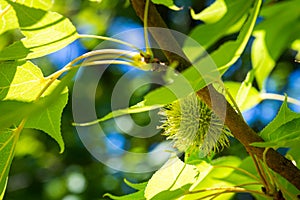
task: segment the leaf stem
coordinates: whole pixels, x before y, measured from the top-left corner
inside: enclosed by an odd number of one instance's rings
[[[264,170],[265,168],[266,173],[268,176],[270,184],[272,187],[271,189],[273,190],[271,191],[272,193],[276,192],[276,180],[275,180],[273,175],[272,174],[272,170],[271,172],[267,166],[266,159],[266,154],[270,148],[268,147],[264,150],[263,155],[263,157],[262,162]]]
[[[267,178],[262,168],[262,167],[256,157],[251,153],[248,154],[251,156],[251,157],[254,163],[256,170],[258,173],[264,186],[266,189],[267,193],[269,193],[270,189],[269,185],[267,181]]]
[[[283,95],[272,93],[261,93],[260,95],[261,99],[265,100],[269,99],[270,100],[275,100],[284,101],[286,97]],[[294,98],[288,97],[287,98],[287,102],[290,103],[300,106],[300,101]]]
[[[127,64],[131,66],[136,66],[134,67],[140,66],[144,64],[146,64],[138,53],[135,53],[131,51],[114,49],[103,49],[99,50],[95,50],[90,52],[88,52],[77,57],[65,65],[61,70],[57,71],[46,78],[49,79],[56,79],[60,76],[65,72],[70,70],[76,63],[84,59],[94,56],[100,56],[100,58],[113,58],[118,59],[123,58],[129,60],[127,61],[131,60],[133,62],[128,62]],[[110,59],[110,63],[114,62]],[[108,63],[101,63],[104,64],[110,64]],[[98,57],[95,57],[93,60]],[[124,64],[126,64],[125,63],[121,63]]]
[[[214,166],[214,168],[231,168],[241,172],[247,175],[255,180],[259,181],[260,183],[261,184],[262,184],[261,180],[253,174],[252,174],[249,172],[241,168],[230,166],[222,165],[218,165],[220,166]]]
[[[90,38],[103,40],[108,41],[114,42],[120,44],[127,46],[136,50],[140,53],[144,55],[144,51],[132,44],[121,40],[109,37],[95,35],[83,34],[79,34],[79,38]]]
[[[168,189],[168,190],[172,190],[170,189],[175,185],[178,180],[180,176],[183,172],[187,164],[185,162],[184,165],[178,174],[174,181]]]
[[[145,42],[146,50],[147,55],[150,55],[152,59],[153,55],[153,54],[150,47],[149,40],[148,29],[147,31],[148,26],[148,22],[149,6],[149,1],[151,0],[146,0],[146,2],[144,12],[144,38]]]
[[[7,5],[2,11],[1,9],[0,15],[1,20],[2,18],[8,11],[11,7],[10,3],[9,5]]]
[[[244,188],[238,187],[223,187],[225,188],[219,187],[221,188],[207,188],[199,190],[191,191],[186,192],[186,195],[193,194],[195,194],[204,192],[213,191],[217,191],[222,190],[221,192],[213,193],[214,194],[209,194],[200,198],[198,198],[198,200],[205,199],[212,196],[219,195],[226,193],[231,193],[235,192],[244,193],[251,193],[258,194],[265,197],[270,197],[262,192],[255,190],[249,190]]]

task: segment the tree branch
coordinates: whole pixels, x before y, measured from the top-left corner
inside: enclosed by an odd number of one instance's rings
[[[165,51],[164,49],[173,49],[181,55],[185,55],[182,50],[177,41],[169,30],[163,19],[162,19],[155,6],[155,5],[150,2],[148,16],[148,27],[153,27],[166,28],[161,30],[157,29],[156,28],[153,32],[150,28],[149,31],[155,40],[162,50],[164,54],[170,63],[171,63],[177,60],[178,64],[177,70],[181,71],[187,68],[192,65],[188,62],[188,59],[169,51]],[[145,0],[131,0],[132,5],[139,18],[143,21],[145,6]]]
[[[214,89],[212,85],[210,85],[198,91],[197,94],[208,106],[212,108],[215,113],[219,116],[224,116],[224,108],[217,106],[211,106],[222,104],[222,102],[226,102],[226,111],[225,122],[226,126],[230,129],[235,138],[239,140],[244,146],[249,153],[256,155],[259,159],[263,160],[263,154],[266,148],[260,148],[252,146],[251,147],[251,143],[256,142],[262,142],[263,140],[247,125],[242,116],[238,115],[232,107],[226,100],[223,95],[219,93]],[[266,154],[266,162],[270,169],[274,170],[276,172],[286,179],[300,190],[300,170],[289,160],[277,152],[273,149],[269,149]],[[148,27],[158,27],[167,28],[166,24],[161,17],[156,9],[155,5],[150,2],[149,10],[148,23]],[[172,35],[159,35],[155,34],[157,35],[153,35],[154,38],[161,47],[168,45],[173,47],[178,53],[181,49]],[[143,20],[143,17],[145,5],[145,0],[131,0],[132,5],[140,19]],[[180,70],[188,68],[191,65],[184,59],[168,52],[164,52],[166,56],[170,62],[177,60],[181,65]]]
[[[263,160],[263,155],[265,148],[260,148],[252,146],[251,147],[251,143],[256,142],[261,142],[264,140],[258,136],[246,123],[243,118],[239,115],[237,113],[227,101],[226,109],[225,124],[231,131],[235,138],[239,140],[244,146],[249,153],[256,155],[259,159]],[[300,170],[290,161],[273,149],[269,149],[266,154],[266,163],[271,169],[287,179],[291,183],[300,189]],[[213,111],[219,116],[224,115],[224,109],[217,106],[211,106],[214,105],[218,105],[218,101],[225,101],[224,96],[215,90],[212,85],[210,85],[198,91],[197,94],[208,106],[214,109]]]

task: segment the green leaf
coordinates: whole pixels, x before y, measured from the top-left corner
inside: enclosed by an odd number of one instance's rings
[[[243,86],[242,83],[236,82],[226,81],[228,82],[224,82],[225,87],[227,88],[239,107],[240,110],[243,111],[249,109],[262,101],[262,97],[261,99],[260,94],[255,87],[249,87],[246,85]],[[247,87],[243,94],[240,93],[240,100],[236,100],[238,99],[237,97],[238,93],[245,87]],[[233,104],[229,98],[227,99],[233,106]]]
[[[180,197],[184,195],[184,191],[188,191],[189,187],[190,189],[191,184],[187,184],[182,186],[181,187],[171,191],[167,190],[160,192],[150,199],[153,200],[170,199],[180,199]]]
[[[292,111],[289,109],[286,101],[284,101],[277,115],[274,120],[267,125],[260,133],[260,136],[264,138],[262,139],[268,139],[270,138],[272,133],[286,123],[296,119],[300,118],[300,114]]]
[[[41,112],[31,116],[28,119],[25,125],[25,128],[32,128],[44,131],[54,139],[56,140],[60,147],[60,152],[64,152],[64,144],[63,139],[61,135],[61,120],[62,112],[68,100],[68,92],[66,89],[59,97],[55,102],[46,108]],[[41,101],[47,101],[44,99],[48,97],[46,97],[41,99]]]
[[[56,103],[58,99],[68,98],[67,97],[67,95],[63,95],[69,90],[67,90],[67,86],[71,83],[73,78],[74,78],[78,68],[72,68],[68,73],[68,74],[63,77],[61,81],[57,82],[58,83],[53,89],[49,88],[52,92],[50,94],[42,98],[37,102],[35,104],[34,110],[33,108],[29,117],[32,116],[36,116],[41,110],[45,110],[49,109],[52,105]],[[59,133],[59,135],[48,133],[48,134],[56,140],[60,146],[61,150],[61,153],[64,149],[64,143],[62,139],[61,133]],[[53,119],[60,122],[60,117],[57,119]],[[62,110],[64,108],[58,108]],[[33,121],[36,118],[32,118]],[[27,120],[29,121],[31,119],[30,118]],[[45,128],[46,129],[49,127]]]
[[[26,116],[30,114],[30,112],[34,106],[32,103],[6,100],[7,101],[0,101],[0,113],[5,113],[1,115],[0,116],[0,129],[5,129],[10,127],[10,126],[19,124],[22,119]],[[22,112],[19,111],[22,110]]]
[[[0,194],[3,195],[6,183],[10,165],[13,157],[15,147],[18,140],[19,134],[14,130],[2,128],[3,120],[7,122],[11,122],[13,121],[12,117],[17,116],[26,117],[30,122],[30,117],[38,115],[54,103],[55,103],[58,98],[66,91],[66,87],[71,81],[74,77],[78,69],[72,69],[59,83],[51,92],[48,96],[43,97],[38,101],[28,103],[12,101],[0,101],[0,113],[2,113],[0,119],[0,156],[1,154],[0,161]],[[13,108],[16,108],[9,113],[1,112],[3,111],[12,109],[13,104],[18,106]],[[9,121],[5,120],[7,115],[10,120]],[[64,143],[60,144],[62,151],[63,149],[63,144]],[[4,115],[6,117],[1,117]]]
[[[299,52],[300,50],[300,39],[298,39],[292,42],[294,43],[291,44],[291,48],[294,50]]]
[[[170,159],[162,168],[155,173],[149,181],[145,191],[145,197],[148,199],[187,199],[189,200],[198,199],[206,195],[211,194],[218,191],[198,192],[194,194],[189,194],[188,190],[192,192],[202,189],[211,188],[220,186],[225,187],[230,187],[234,185],[229,182],[225,178],[235,170],[231,168],[217,168],[214,166],[227,165],[237,167],[241,162],[239,158],[233,157],[225,157],[215,160],[210,164],[204,161],[203,161],[195,166],[193,165],[186,164],[181,161],[176,157]],[[231,198],[234,195],[230,194],[221,195],[221,199]]]
[[[16,144],[18,140],[18,135],[14,130],[10,130],[6,129],[4,130],[0,130],[0,178],[0,192],[1,196],[4,195],[5,190],[7,182],[7,179],[11,163],[14,155],[14,151]]]
[[[145,97],[145,101],[144,101],[146,106],[157,105],[161,105],[170,103],[175,100],[183,97],[186,96],[194,91],[194,90],[191,86],[191,79],[189,76],[190,80],[185,77],[186,75],[184,71],[182,74],[180,74],[176,75],[176,73],[172,74],[175,75],[167,78],[172,80],[171,84],[159,88],[155,90],[148,93]],[[196,73],[193,75],[198,75],[197,78],[202,75],[200,75],[195,69]],[[194,79],[195,80],[196,76]]]
[[[296,56],[295,55],[295,60],[298,62],[300,62],[300,39],[295,40],[291,45],[291,48],[296,51],[298,52]]]
[[[161,197],[178,197],[183,195],[185,191],[187,191],[190,185],[196,181],[199,173],[195,166],[186,164],[176,157],[173,157],[168,160],[151,178],[148,182],[147,186],[145,190],[145,197],[148,199],[152,199],[153,197],[158,198],[158,194]],[[180,188],[185,187],[185,190]]]
[[[31,7],[37,8],[45,10],[49,10],[52,6],[54,2],[53,0],[37,0],[39,1],[33,0],[25,0],[23,4],[26,5],[30,6]]]
[[[0,73],[0,100],[8,101],[11,105],[8,109],[17,104],[20,108],[26,109],[28,112],[35,107],[34,102],[40,93],[50,80],[45,79],[40,69],[28,60],[27,62],[7,62],[1,64]],[[62,151],[64,150],[64,145],[60,130],[60,122],[62,111],[67,102],[68,96],[68,91],[66,87],[63,92],[58,96],[56,98],[54,102],[28,118],[25,127],[38,129],[44,131],[57,141]],[[55,89],[59,84],[59,80],[55,80],[51,85],[43,94],[39,100],[39,104],[46,104],[46,103]],[[9,120],[18,114],[16,112],[8,113]],[[23,113],[19,114],[22,118],[25,115],[29,114],[22,110]],[[24,102],[31,102],[31,105],[24,104]],[[6,121],[2,122],[7,124],[12,121]],[[15,120],[20,120],[18,116]],[[15,101],[18,101],[22,103],[13,102]],[[20,113],[20,110],[16,111]]]
[[[0,191],[2,190],[2,193],[0,193],[0,200],[2,200],[4,198],[5,190],[6,190],[6,186],[7,186],[7,180],[5,184],[4,187],[0,186]],[[8,179],[7,179],[8,180]]]
[[[104,197],[108,197],[114,200],[134,200],[132,199],[137,200],[146,200],[146,198],[144,196],[144,191],[138,191],[136,192],[131,194],[120,196],[116,196],[108,193],[104,194]]]
[[[245,184],[249,183],[254,182],[260,181],[260,177],[259,177],[255,167],[255,165],[252,158],[249,156],[245,158],[244,158],[241,163],[236,168],[241,170],[235,170],[225,179],[236,185]],[[260,189],[259,186],[260,185],[256,186],[255,187],[255,188]]]
[[[266,141],[264,142],[260,142],[252,143],[252,145],[259,147],[271,147],[275,148],[284,147],[290,148],[295,145],[300,144],[300,119],[299,119],[295,119],[289,122],[288,122],[269,134],[268,133],[267,139],[263,139]],[[300,118],[300,114],[299,117]]]
[[[138,184],[134,184],[134,188],[141,190],[138,192],[120,197],[107,194],[105,195],[113,199],[129,200],[130,199],[149,199],[153,200],[168,199],[181,199],[194,200],[203,198],[208,195],[216,195],[214,199],[227,200],[232,199],[234,193],[224,193],[220,196],[219,192],[225,191],[227,188],[231,189],[235,186],[242,185],[241,187],[259,192],[262,186],[256,172],[254,164],[250,157],[242,161],[238,158],[233,156],[223,157],[213,160],[209,163],[203,160],[198,160],[197,165],[193,165],[185,164],[175,156],[169,159],[167,163],[152,176],[147,185],[145,191],[142,191],[147,183],[143,183],[137,187],[135,187]],[[224,190],[220,190],[220,188],[224,188]],[[209,188],[211,190],[204,191]],[[255,196],[259,199],[260,196]],[[144,192],[145,196],[142,196]]]
[[[262,88],[265,80],[275,66],[277,60],[283,52],[285,50],[290,47],[293,41],[299,37],[300,28],[300,24],[298,22],[300,15],[300,11],[299,6],[300,0],[293,0],[291,1],[285,1],[275,4],[271,6],[266,6],[261,12],[262,17],[264,18],[262,22],[257,25],[253,34],[255,37],[252,47],[251,53],[253,68],[255,68],[256,78],[258,84],[260,88]],[[286,34],[281,34],[283,30]]]
[[[274,120],[270,123],[261,131],[259,135],[266,141],[264,142],[260,142],[252,143],[252,145],[260,147],[272,147],[276,148],[281,147],[291,147],[295,144],[299,144],[300,140],[300,114],[292,111],[288,108],[286,100],[285,100],[282,105],[277,115]]]
[[[223,1],[225,0],[216,0],[216,1],[212,3],[209,7],[205,8],[204,10],[197,14],[195,13],[193,9],[191,9],[191,14],[192,18],[196,20],[200,20],[208,24],[215,23],[221,19],[226,13],[227,11],[227,7],[226,2]],[[228,7],[231,7],[232,5],[233,4],[229,2]]]
[[[0,24],[0,35],[5,32],[9,30],[15,29],[19,27],[19,25],[14,11],[10,5],[4,0],[0,0],[0,19],[1,17]]]
[[[5,0],[0,0],[0,9],[2,12],[0,11],[0,18],[1,16],[0,25],[0,34],[4,33],[6,31],[14,29],[19,28],[19,26],[18,19],[14,10],[10,4]],[[18,3],[26,6],[35,8],[37,9],[48,10],[51,8],[54,1],[52,0],[37,0],[39,1],[33,0],[24,0],[21,2],[19,1]]]
[[[224,0],[219,0],[203,11],[199,15],[203,21],[203,16],[204,16],[204,21],[208,20],[216,23],[209,23],[211,24],[200,25],[193,29],[189,36],[196,40],[196,41],[206,49],[216,42],[221,38],[229,33],[228,30],[242,19],[243,19],[243,22],[238,24],[242,25],[242,24],[246,18],[244,17],[246,13],[248,13],[253,1],[245,0],[236,1]],[[205,18],[206,16],[208,19]],[[191,15],[194,16],[196,15]]]
[[[134,189],[139,190],[141,190],[145,189],[148,182],[138,183],[132,183],[126,179],[124,179],[124,182],[129,186]]]
[[[290,149],[287,153],[286,157],[293,161],[295,165],[299,168],[300,168],[300,157],[299,144],[292,144],[291,146],[290,144]]]
[[[249,95],[251,88],[253,91],[252,87],[252,83],[254,79],[254,71],[252,68],[247,74],[245,79],[242,83],[236,95],[236,102],[238,106],[241,106],[245,102],[248,95]]]
[[[212,53],[211,56],[214,61],[216,64],[221,74],[225,73],[230,66],[236,62],[243,52],[251,36],[251,34],[256,22],[260,8],[261,2],[262,1],[258,0],[252,9],[251,13],[246,22],[242,28],[236,40],[227,42],[223,45],[217,50]]]
[[[276,173],[274,173],[275,178],[278,183],[279,187],[278,189],[283,192],[283,197],[286,199],[299,199],[300,190],[298,189],[292,184],[284,178],[278,174]],[[298,142],[297,150],[299,151],[299,144]]]
[[[58,50],[64,47],[72,42],[78,38],[78,35],[75,28],[69,20],[61,15],[57,13],[53,12],[30,7],[17,3],[9,1],[9,3],[15,11],[22,34],[26,37],[21,40],[22,41],[18,41],[7,47],[0,52],[0,60],[30,59],[40,57],[49,54]]]
[[[40,69],[30,62],[7,62],[1,63],[0,74],[0,100],[14,100],[18,101],[27,102],[34,101],[37,96],[42,89],[46,82]]]
[[[144,197],[144,193],[147,183],[148,182],[140,183],[132,183],[125,179],[124,182],[129,186],[137,190],[139,190],[138,191],[131,194],[120,196],[116,196],[108,193],[104,194],[104,197],[108,197],[115,200],[130,200],[134,199],[138,200],[142,200],[147,199]]]
[[[224,178],[224,179],[228,181],[234,185],[244,185],[241,187],[249,190],[260,191],[263,186],[261,182],[260,178],[256,170],[256,168],[252,158],[249,156],[242,160],[242,161],[238,167],[228,176]],[[253,196],[254,194],[255,199],[266,199],[259,195],[252,193]]]
[[[228,42],[223,45],[218,49],[211,54],[211,58],[205,54],[204,49],[199,48],[199,44],[195,44],[194,40],[187,40],[187,41],[183,50],[187,56],[191,61],[195,61],[192,66],[183,72],[182,75],[174,73],[171,78],[173,81],[172,83],[164,87],[159,88],[149,93],[145,97],[145,105],[149,106],[152,105],[158,105],[167,104],[179,98],[186,96],[192,92],[197,91],[212,82],[218,80],[221,75],[239,58],[243,51],[251,35],[259,10],[262,1],[256,1],[256,2],[251,13],[239,34],[237,40]],[[200,59],[199,61],[199,56],[204,56]],[[215,69],[217,68],[219,72]]]
[[[150,0],[155,4],[161,4],[168,7],[168,8],[176,11],[180,10],[182,9],[174,4],[174,0]]]
[[[209,188],[216,188],[223,187],[221,188],[231,187],[236,184],[231,183],[227,178],[234,170],[233,168],[221,167],[222,166],[226,166],[237,167],[241,164],[241,160],[239,158],[231,156],[223,157],[213,160],[211,164],[204,161],[196,166],[200,173],[198,179],[189,190],[193,192],[198,191]],[[213,191],[198,192],[185,195],[182,199],[190,200],[199,199],[205,196],[220,192],[219,190]],[[220,195],[213,199],[218,199],[223,200],[228,199],[232,199],[233,193],[227,193]]]

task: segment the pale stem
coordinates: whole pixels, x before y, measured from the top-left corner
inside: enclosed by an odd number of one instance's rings
[[[102,40],[109,41],[120,44],[127,46],[136,50],[143,54],[144,54],[144,51],[143,51],[139,48],[132,44],[118,39],[102,36],[93,35],[83,34],[79,34],[79,38],[89,38],[98,39]]]
[[[272,100],[285,101],[285,99],[286,97],[283,95],[271,93],[261,93],[260,96],[263,100],[270,99],[268,100]],[[287,102],[290,103],[300,106],[300,101],[294,98],[288,97],[287,96]]]
[[[148,29],[148,21],[149,5],[149,1],[151,0],[146,0],[144,15],[144,35],[146,50],[147,54],[151,55],[152,58],[153,54],[150,48],[149,39],[148,32],[147,27]]]

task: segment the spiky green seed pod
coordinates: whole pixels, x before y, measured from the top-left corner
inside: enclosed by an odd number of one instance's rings
[[[202,157],[207,155],[213,151],[217,151],[230,144],[228,138],[231,134],[225,126],[224,128],[224,123],[219,119],[211,109],[194,94],[192,94],[184,98],[177,100],[172,103],[161,109],[159,113],[162,117],[162,125],[157,128],[165,129],[163,135],[166,135],[168,140],[173,140],[175,146],[178,150],[186,152],[187,151],[191,152],[198,151]]]

